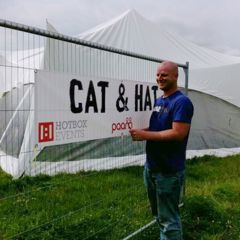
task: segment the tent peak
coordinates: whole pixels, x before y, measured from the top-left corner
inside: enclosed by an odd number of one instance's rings
[[[47,18],[46,19],[46,29],[51,32],[58,33],[59,33],[53,25],[49,22]]]
[[[127,11],[120,15],[123,17],[131,17],[135,19],[142,19],[146,21],[148,21],[145,17],[140,14],[136,9],[132,8],[130,9],[127,10]]]
[[[134,9],[133,8],[127,10],[116,17],[108,21],[98,25],[92,28],[77,35],[78,38],[85,38],[85,37],[90,35],[108,28],[119,22],[127,20],[127,21],[138,22],[142,20],[145,21],[149,21],[146,19],[141,15]]]

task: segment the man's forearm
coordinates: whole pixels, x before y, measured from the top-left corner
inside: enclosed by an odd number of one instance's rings
[[[141,140],[153,140],[160,141],[177,140],[181,140],[183,139],[181,134],[177,131],[173,129],[168,129],[170,130],[156,131],[151,131],[145,130],[136,134],[140,141]]]
[[[152,131],[140,129],[133,129],[129,131],[133,139],[133,140],[138,141],[146,140],[167,141],[171,140],[180,141],[184,139],[187,135],[190,129],[190,124],[186,123],[184,123],[174,122],[172,128],[167,130],[157,131]]]

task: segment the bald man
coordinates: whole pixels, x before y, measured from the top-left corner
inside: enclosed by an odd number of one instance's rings
[[[130,133],[134,141],[139,141],[146,140],[146,161],[144,171],[144,181],[147,189],[148,197],[150,202],[152,213],[155,216],[160,227],[160,240],[182,240],[182,228],[179,211],[179,206],[180,193],[184,182],[185,174],[186,149],[192,116],[194,109],[192,103],[189,98],[179,91],[177,83],[178,77],[178,67],[176,63],[167,61],[162,63],[157,67],[156,78],[159,88],[163,91],[163,95],[156,100],[150,120],[149,127],[145,129],[131,129]]]

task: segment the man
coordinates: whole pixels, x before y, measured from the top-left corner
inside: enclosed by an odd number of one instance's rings
[[[185,174],[185,169],[186,149],[192,116],[193,116],[193,106],[189,98],[180,92],[177,85],[178,73],[178,65],[172,62],[167,61],[160,64],[157,69],[156,78],[159,88],[163,91],[163,95],[156,100],[150,120],[149,128],[143,129],[131,129],[130,133],[134,141],[147,140],[146,145],[146,160],[144,172],[144,179],[153,215],[155,216],[160,227],[160,240],[182,240],[182,229],[178,206],[179,202],[180,194],[183,185]]]

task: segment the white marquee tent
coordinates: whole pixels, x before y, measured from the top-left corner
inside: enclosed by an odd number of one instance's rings
[[[180,63],[190,62],[190,75],[189,88],[216,96],[229,102],[239,107],[240,105],[240,95],[238,92],[240,82],[238,81],[239,75],[240,57],[231,56],[224,54],[199,46],[184,39],[176,34],[167,32],[159,23],[152,22],[144,18],[134,10],[129,10],[118,17],[106,23],[105,23],[76,36],[82,39],[133,52],[166,60],[171,60]],[[206,68],[211,69],[206,71]]]
[[[184,64],[187,60],[190,64],[189,79],[189,95],[195,106],[195,113],[188,147],[190,156],[197,153],[191,150],[207,149],[224,149],[226,154],[240,151],[240,110],[240,96],[239,92],[240,84],[240,57],[230,56],[216,52],[189,42],[175,34],[167,32],[161,25],[150,21],[142,17],[133,9],[116,18],[78,35],[81,39],[132,52],[166,60],[170,60]],[[35,169],[33,170],[31,163],[34,157],[34,153],[26,155],[26,149],[33,149],[33,117],[32,112],[18,111],[27,108],[33,109],[34,81],[34,75],[33,70],[22,70],[3,67],[5,65],[45,69],[46,64],[50,70],[51,63],[62,65],[60,61],[68,61],[63,59],[56,63],[48,43],[44,47],[25,52],[11,53],[11,59],[0,55],[1,67],[0,72],[1,78],[0,97],[0,106],[2,110],[9,104],[13,109],[9,115],[1,111],[0,119],[5,119],[6,124],[0,126],[1,141],[0,146],[0,167],[17,178],[24,173],[32,175],[42,172],[51,174],[51,168],[55,168],[56,172],[63,171],[75,172],[77,163],[79,168],[92,169],[116,167],[109,158],[101,157],[105,161],[111,162],[108,166],[101,166],[100,161],[95,159],[91,160],[72,161],[71,167],[64,165],[64,157],[43,171],[41,163],[34,162]],[[184,86],[184,73],[180,72],[179,86]],[[121,159],[123,165],[127,163],[128,159],[125,154]],[[57,31],[48,22],[47,27],[49,31]],[[19,138],[9,148],[9,144],[17,135]],[[154,81],[154,71],[151,78],[142,78],[148,81]],[[88,144],[94,146],[98,145],[98,140]],[[11,84],[7,84],[6,79],[11,79]],[[22,119],[22,124],[19,128],[19,119]],[[108,77],[109,73],[105,71],[104,75]],[[127,78],[126,74],[122,73],[123,78]],[[7,145],[10,152],[5,151]],[[137,158],[136,159],[142,161],[143,157]],[[59,56],[63,54],[60,48]],[[18,95],[16,99],[12,96]],[[105,144],[109,144],[108,139]],[[85,52],[85,58],[88,57]],[[106,64],[115,64],[111,62]],[[216,150],[212,150],[215,154]]]
[[[81,34],[77,37],[93,42],[101,43],[105,45],[154,57],[177,62],[182,63],[189,61],[190,65],[189,76],[189,93],[195,105],[195,114],[190,138],[189,149],[196,149],[234,147],[240,147],[240,126],[239,122],[240,116],[240,96],[239,92],[240,82],[240,57],[226,55],[194,44],[173,33],[169,33],[158,23],[151,22],[140,15],[134,10],[130,10],[126,12],[110,21],[100,25]],[[184,87],[184,75],[180,73],[180,86]]]

